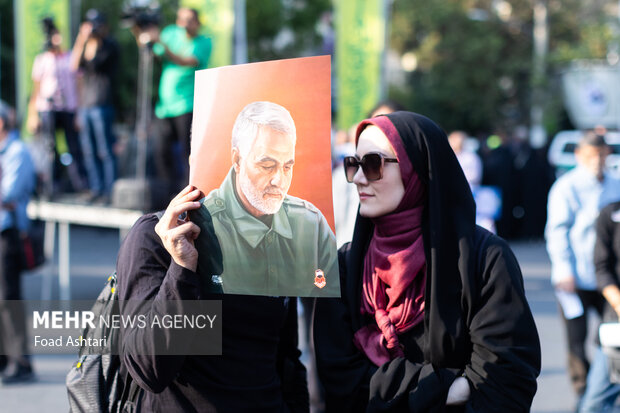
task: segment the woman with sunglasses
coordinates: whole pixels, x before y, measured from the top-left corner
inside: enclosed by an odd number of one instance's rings
[[[475,225],[475,206],[469,186],[443,131],[429,118],[410,112],[397,112],[363,121],[356,132],[356,156],[344,159],[347,181],[356,184],[360,199],[360,207],[352,242],[342,247],[339,253],[342,298],[317,300],[314,323],[314,336],[319,376],[325,389],[327,412],[406,411],[528,412],[536,389],[536,379],[540,370],[540,344],[535,324],[525,297],[522,276],[516,259],[505,241]]]

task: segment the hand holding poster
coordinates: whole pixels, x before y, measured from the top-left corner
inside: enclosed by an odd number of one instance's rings
[[[323,56],[216,68],[197,72],[196,76],[190,171],[190,182],[207,195],[201,202],[202,207],[189,216],[202,230],[195,244],[199,253],[198,272],[214,290],[219,286],[224,293],[276,296],[340,296],[340,291],[331,194],[330,121],[330,76],[329,57]],[[213,253],[219,244],[221,255]]]

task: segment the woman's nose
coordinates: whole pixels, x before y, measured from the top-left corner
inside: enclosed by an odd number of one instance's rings
[[[365,175],[362,170],[362,166],[359,166],[358,169],[355,174],[353,179],[353,183],[357,185],[366,185],[368,184],[368,180],[367,180]]]

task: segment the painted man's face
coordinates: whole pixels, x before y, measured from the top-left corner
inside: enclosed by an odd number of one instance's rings
[[[239,162],[235,164],[235,170],[238,176],[238,194],[242,202],[252,215],[257,216],[276,213],[280,208],[285,197],[291,185],[295,153],[295,143],[294,138],[287,134],[262,125],[258,130],[257,136],[247,156],[239,158]]]

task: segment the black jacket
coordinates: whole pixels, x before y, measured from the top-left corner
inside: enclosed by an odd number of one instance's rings
[[[620,288],[620,202],[615,202],[602,209],[596,223],[596,242],[594,252],[594,262],[598,289],[602,292],[605,287],[614,285]],[[618,316],[609,303],[605,301],[604,321],[616,322]]]

